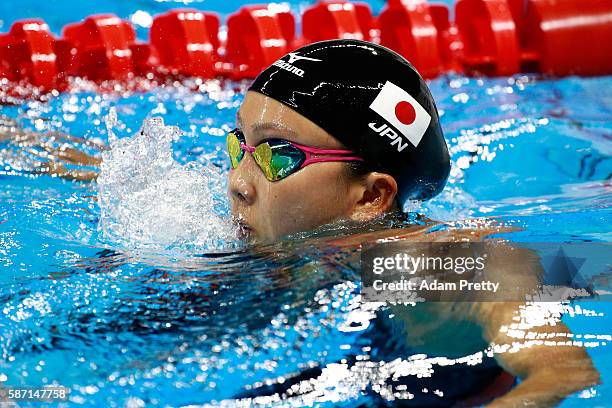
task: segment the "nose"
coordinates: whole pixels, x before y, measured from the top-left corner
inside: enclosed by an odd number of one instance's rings
[[[237,168],[230,171],[229,177],[228,190],[229,196],[234,206],[250,206],[255,202],[256,194],[256,190],[249,174],[251,174],[251,163],[246,163],[251,158],[245,157]]]

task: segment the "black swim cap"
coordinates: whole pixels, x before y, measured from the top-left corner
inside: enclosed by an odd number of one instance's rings
[[[444,186],[450,170],[449,154],[439,122],[439,118],[435,104],[427,85],[413,66],[401,56],[385,47],[364,41],[348,39],[339,39],[312,43],[284,56],[260,73],[249,89],[265,95],[283,103],[313,122],[363,157],[373,170],[388,173],[396,179],[399,188],[398,197],[401,203],[408,199],[428,199],[440,192]]]

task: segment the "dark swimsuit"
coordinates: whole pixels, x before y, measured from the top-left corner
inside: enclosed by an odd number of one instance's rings
[[[457,364],[445,366],[435,366],[431,377],[418,378],[415,374],[399,378],[395,381],[387,378],[386,384],[396,389],[400,385],[405,386],[405,390],[414,395],[414,399],[388,401],[371,389],[366,389],[367,397],[371,402],[366,405],[389,407],[464,407],[482,405],[508,392],[516,384],[516,378],[502,369],[492,357],[484,356],[482,362],[475,365]],[[419,352],[407,345],[398,332],[398,327],[388,315],[389,312],[381,312],[371,323],[369,328],[362,333],[358,340],[360,346],[371,346],[370,361],[391,361],[398,358],[404,359]],[[277,395],[282,398],[292,396],[290,388],[304,381],[315,380],[321,375],[326,363],[322,365],[304,370],[292,376],[285,376],[283,383],[274,383],[246,390],[233,397],[238,399]],[[429,221],[422,219],[415,213],[398,212],[390,212],[384,217],[362,228],[380,229],[404,227],[415,224],[426,225]],[[343,362],[351,368],[357,361],[357,356],[353,355],[345,358]],[[474,345],[474,351],[482,350],[481,345]],[[443,395],[435,394],[436,389],[442,391]],[[463,341],[455,338],[448,341]]]
[[[415,396],[411,399],[399,399],[388,401],[370,388],[365,390],[366,396],[370,401],[361,406],[392,407],[468,407],[482,405],[508,392],[516,384],[516,379],[500,367],[494,358],[484,356],[482,362],[476,365],[457,364],[445,366],[436,366],[430,377],[419,378],[415,375],[404,376],[394,380],[390,378],[386,380],[386,385],[391,385],[395,391],[398,385]],[[380,317],[373,320],[371,325],[364,333],[359,343],[371,347],[371,361],[391,361],[399,357],[404,358],[415,354],[393,332],[386,319]],[[274,383],[242,392],[234,397],[239,399],[278,395],[282,398],[292,396],[290,389],[295,385],[307,380],[316,380],[322,373],[322,367],[315,367],[303,371],[285,379],[283,383]],[[357,362],[356,355],[344,359],[349,367]],[[442,390],[442,395],[433,392]]]

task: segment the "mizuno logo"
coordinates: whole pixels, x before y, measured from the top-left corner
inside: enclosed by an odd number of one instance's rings
[[[321,62],[323,60],[301,56],[294,52],[288,54],[289,61],[284,61],[280,59],[273,63],[273,65],[292,73],[298,76],[303,77],[304,73],[304,70],[297,67],[292,64],[300,60],[304,60],[317,62]]]
[[[288,64],[292,64],[299,60],[306,60],[310,61],[321,62],[321,60],[307,57],[301,56],[294,52],[288,54],[289,58]]]

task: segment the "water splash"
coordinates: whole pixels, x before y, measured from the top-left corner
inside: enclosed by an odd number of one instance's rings
[[[140,131],[132,137],[118,138],[113,135],[112,128],[117,119],[112,110],[106,121],[109,132],[110,149],[102,154],[101,171],[97,179],[98,199],[100,210],[99,230],[103,240],[129,248],[208,250],[228,246],[228,242],[236,241],[236,234],[227,214],[223,214],[223,199],[225,195],[224,176],[220,169],[209,163],[192,162],[182,165],[173,158],[172,142],[177,140],[183,133],[175,126],[165,126],[162,118],[145,119]]]
[[[111,107],[108,114],[105,118],[105,124],[108,136],[109,141],[111,144],[115,142],[116,142],[117,138],[115,134],[114,133],[113,129],[116,125],[118,121],[116,110],[114,107]]]

